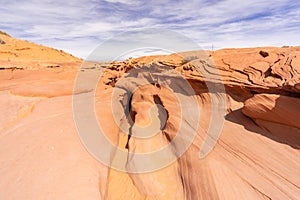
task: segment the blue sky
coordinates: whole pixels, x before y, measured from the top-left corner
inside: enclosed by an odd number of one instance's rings
[[[53,0],[2,0],[0,10],[0,30],[6,31],[14,37],[28,40],[37,43],[61,49],[83,58],[90,54],[98,45],[122,32],[139,28],[162,28],[175,31],[190,38],[205,49],[210,49],[212,44],[217,49],[229,47],[240,47],[300,45],[300,0],[254,0],[250,1],[230,0],[195,0],[187,1],[171,0],[159,1],[150,0],[146,1],[120,0],[80,0],[65,1]]]

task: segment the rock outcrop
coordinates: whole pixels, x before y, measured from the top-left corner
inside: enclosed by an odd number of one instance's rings
[[[48,47],[40,45],[35,44],[27,41],[16,39],[3,32],[0,32],[0,38],[2,42],[0,48],[0,65],[1,69],[11,69],[15,68],[24,69],[37,69],[59,67],[75,67],[81,64],[82,60],[75,57],[63,51]]]
[[[0,38],[0,44],[6,44],[6,42]]]
[[[129,195],[128,199],[152,198],[157,199],[260,199],[297,199],[300,194],[298,178],[300,174],[294,171],[300,167],[294,162],[299,159],[299,122],[298,117],[299,91],[296,87],[299,83],[299,47],[287,48],[226,49],[213,52],[188,52],[177,55],[139,58],[119,63],[113,63],[108,69],[103,79],[103,83],[114,88],[120,87],[118,83],[123,79],[124,72],[129,73],[144,66],[149,66],[148,70],[151,71],[151,65],[166,66],[178,72],[189,81],[195,92],[201,112],[201,117],[197,134],[188,150],[174,163],[165,169],[163,175],[160,171],[137,175],[128,174],[127,182],[132,191],[138,190],[139,195]],[[169,116],[178,116],[174,119],[168,119],[160,140],[156,139],[158,135],[146,141],[136,142],[136,138],[128,137],[129,153],[131,148],[151,152],[163,144],[174,139],[174,133],[178,133],[178,123],[183,127],[187,127],[184,119],[180,118],[180,105],[165,92],[156,92],[160,98]],[[199,153],[207,135],[210,125],[217,126],[211,121],[212,91],[219,93],[218,105],[226,99],[225,121],[221,136],[210,154],[203,159],[199,159]],[[146,80],[143,84],[151,84],[153,79],[157,81],[158,85],[152,87],[159,91],[165,90],[163,81],[153,73],[153,77],[149,78],[142,71],[136,76]],[[138,94],[144,97],[137,100],[147,103],[146,96],[151,96],[151,88]],[[180,177],[179,185],[172,183],[173,189],[168,181],[169,176],[175,178],[170,182],[176,182],[176,177]],[[132,92],[129,82],[136,83],[133,79],[127,79],[127,85],[122,87]],[[109,190],[109,198],[118,199],[115,190]],[[135,108],[135,115],[143,115],[146,108],[141,107],[141,111]],[[221,94],[219,88],[221,82],[227,94]],[[165,86],[175,94],[179,93],[169,85]],[[133,97],[131,104],[133,110],[137,101]],[[164,194],[160,189],[168,186],[170,187]],[[175,142],[173,156],[178,152]],[[133,160],[129,160],[129,164],[136,165]],[[149,142],[153,145],[148,147],[145,142]],[[189,101],[185,101],[183,105],[189,105]],[[124,180],[120,180],[119,185],[124,184]],[[173,197],[168,196],[168,192],[174,195]],[[179,196],[183,190],[185,195]],[[112,168],[111,173],[117,173]],[[218,69],[217,74],[214,67]]]

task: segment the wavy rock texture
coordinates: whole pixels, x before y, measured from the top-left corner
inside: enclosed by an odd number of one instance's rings
[[[121,63],[113,63],[107,72],[108,76],[103,78],[105,84],[119,87],[118,81],[122,81],[123,73],[142,66],[161,65],[166,65],[174,69],[188,79],[195,91],[201,112],[201,119],[199,123],[199,128],[192,144],[182,157],[165,169],[164,176],[159,171],[150,173],[146,175],[129,175],[128,182],[132,182],[141,194],[147,198],[162,199],[276,199],[297,199],[299,195],[299,163],[299,136],[298,103],[299,91],[297,87],[299,80],[299,67],[298,63],[299,47],[284,49],[274,48],[240,49],[230,49],[213,52],[189,52],[175,55],[134,59]],[[227,107],[224,113],[225,121],[222,133],[213,151],[203,159],[199,159],[199,153],[207,132],[210,123],[211,111],[211,97],[208,93],[208,88],[218,94],[220,82],[224,84],[226,95],[219,94],[219,101],[227,100]],[[151,142],[152,148],[159,147],[167,140],[171,141],[177,132],[176,125],[187,127],[184,119],[180,119],[178,104],[172,97],[165,92],[157,92],[170,117],[177,115],[177,119],[168,119],[167,124],[163,131],[166,135],[159,140],[154,138],[146,142]],[[131,145],[136,149],[145,149],[147,146],[144,141],[137,143],[135,138],[129,138],[129,152]],[[159,189],[167,187],[174,196],[170,197]],[[170,181],[176,183],[176,177],[180,177],[179,185],[171,183],[167,181],[170,176],[175,179]],[[150,89],[144,91],[143,96],[151,95]],[[114,199],[115,190],[110,190],[110,197]],[[132,92],[130,83],[123,87]],[[136,115],[146,112],[144,107],[141,111],[137,111]],[[148,186],[157,193],[145,190]],[[165,90],[161,87],[153,86],[159,91]],[[215,65],[219,70],[219,76],[214,69]],[[133,195],[128,199],[140,199]],[[180,190],[184,192],[183,196],[179,196]],[[134,105],[136,100],[132,99],[131,105]],[[139,74],[140,78],[148,75]],[[159,84],[164,85],[159,81],[162,79],[157,78]],[[174,156],[177,151],[175,143]],[[135,83],[131,78],[126,80]],[[188,100],[182,104],[189,104]],[[196,68],[201,68],[199,73]],[[154,150],[149,147],[148,151]],[[170,185],[175,186],[174,190]],[[131,164],[136,164],[130,160]],[[143,102],[147,101],[144,97]]]
[[[110,64],[99,82],[95,97],[95,111],[99,123],[108,139],[127,154],[121,158],[116,150],[108,152],[112,162],[130,171],[158,164],[169,159],[174,161],[170,165],[148,173],[128,173],[107,167],[89,154],[80,141],[73,118],[72,107],[72,96],[75,78],[78,72],[94,76],[101,71],[101,64],[91,63],[80,70],[79,63],[55,68],[42,67],[38,70],[29,70],[31,64],[36,68],[35,62],[30,64],[30,58],[25,63],[28,68],[21,70],[18,64],[14,70],[0,70],[0,94],[1,98],[0,133],[0,199],[193,199],[300,199],[300,164],[299,98],[300,88],[299,73],[300,47],[282,48],[267,47],[247,49],[226,49],[213,52],[188,52],[166,56],[150,56]],[[210,126],[215,128],[214,113],[222,114],[224,122],[220,137],[213,148],[215,138],[208,137]],[[142,163],[134,153],[152,152],[170,144],[170,148],[165,153],[155,159],[145,158]],[[2,47],[11,41],[0,34],[6,44],[1,44],[1,63],[9,63]],[[203,158],[198,157],[208,139],[207,147],[213,147],[212,151]],[[90,91],[86,83],[75,94],[85,97]],[[145,140],[135,137],[142,133],[150,134]],[[156,131],[154,136],[147,132],[149,124]],[[175,159],[185,145],[189,145],[179,159]],[[181,82],[179,76],[184,77],[189,82]],[[67,61],[58,59],[54,62],[66,63]],[[187,84],[193,89],[193,93],[189,92]],[[227,107],[217,106],[225,102]],[[201,116],[198,120],[197,108]],[[214,67],[218,68],[219,77]],[[112,98],[115,103],[111,104]]]

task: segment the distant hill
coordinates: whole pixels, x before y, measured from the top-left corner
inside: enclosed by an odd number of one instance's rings
[[[63,51],[48,47],[40,45],[35,44],[31,42],[17,39],[12,37],[8,34],[0,30],[0,62],[1,68],[18,68],[35,69],[49,67],[53,67],[72,66],[76,65],[77,67],[82,61],[82,60],[70,54]]]

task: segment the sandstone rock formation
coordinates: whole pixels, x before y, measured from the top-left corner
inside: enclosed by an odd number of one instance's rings
[[[21,69],[31,69],[52,68],[71,66],[73,67],[80,64],[82,60],[75,57],[61,50],[58,50],[40,45],[35,44],[27,41],[15,39],[4,32],[0,32],[0,40],[4,42],[0,48],[0,61],[1,69],[11,68],[12,69],[18,68]]]
[[[299,123],[300,47],[280,48],[271,47],[240,49],[225,49],[214,52],[187,52],[165,56],[148,56],[110,64],[104,72],[95,91],[95,111],[99,125],[111,143],[118,147],[128,155],[122,158],[116,149],[109,152],[111,161],[114,166],[121,166],[130,171],[140,167],[149,166],[167,159],[174,160],[170,165],[148,173],[128,173],[109,168],[90,155],[80,140],[73,117],[72,106],[72,96],[76,77],[79,72],[91,77],[98,75],[103,66],[97,63],[84,63],[84,69],[80,69],[80,60],[55,50],[0,35],[7,43],[0,46],[0,99],[0,199],[202,199],[300,199],[300,130]],[[209,130],[214,127],[214,105],[224,121],[219,138],[208,138]],[[134,153],[141,153],[157,151],[170,144],[170,148],[156,160],[145,160],[141,164]],[[142,130],[146,130],[150,124],[157,131],[153,136],[143,139],[134,137]],[[74,94],[85,99],[90,92],[86,82]],[[203,157],[199,157],[203,144],[207,144],[213,150]],[[193,142],[177,160],[177,154],[191,138]],[[183,76],[195,94],[189,93],[185,83],[179,81],[178,76]],[[132,95],[118,96],[130,91]],[[52,68],[48,64],[62,66]],[[218,106],[225,102],[227,107]],[[199,108],[200,120],[196,114]],[[90,119],[82,119],[88,124]],[[130,126],[130,136],[126,132]],[[184,133],[175,139],[178,133]],[[214,65],[218,70],[219,76],[215,70]],[[194,131],[196,135],[190,135]]]
[[[144,175],[129,175],[128,182],[132,181],[141,194],[156,199],[165,199],[161,195],[150,191],[146,192],[139,186],[155,188],[158,192],[165,185],[177,185],[170,183],[176,181],[167,182],[167,177],[181,177],[181,184],[175,188],[171,194],[176,195],[180,191],[184,191],[184,198],[190,199],[297,199],[299,195],[299,173],[297,173],[299,157],[299,121],[298,117],[299,93],[297,87],[299,80],[299,47],[285,49],[281,48],[231,49],[220,50],[216,52],[189,52],[176,55],[140,58],[121,63],[115,63],[111,65],[104,80],[105,84],[118,87],[118,81],[121,81],[124,73],[142,66],[165,65],[177,71],[189,80],[195,91],[200,105],[201,115],[200,127],[191,146],[177,162],[164,169],[166,175],[164,180],[159,171]],[[226,112],[224,113],[225,121],[222,133],[213,151],[203,159],[199,159],[199,153],[206,136],[211,117],[211,101],[207,85],[213,85],[217,89],[220,82],[224,84],[226,90],[225,98],[227,103]],[[157,92],[170,116],[178,115],[178,104],[166,92]],[[164,130],[167,134],[161,142],[166,139],[173,140],[176,128],[170,129],[180,123],[178,119],[168,119],[166,128]],[[147,149],[147,144],[134,142],[134,149]],[[219,75],[213,71],[213,63],[208,62],[211,56],[219,71]],[[109,190],[111,199],[114,199],[115,190]],[[199,74],[195,67],[201,67],[203,74]],[[145,90],[142,97],[149,95],[149,90]],[[183,119],[180,126],[187,127]],[[137,140],[129,138],[129,152],[130,150],[131,140]],[[161,145],[159,141],[153,141],[157,146]],[[135,105],[136,100],[132,99],[131,105]],[[163,87],[156,87],[157,90],[161,91]],[[166,199],[176,199],[176,197],[168,198],[166,193]],[[148,148],[148,152],[152,150],[153,146]],[[138,75],[143,78],[148,75]],[[128,199],[135,199],[134,195]],[[173,108],[167,107],[171,105],[175,106]],[[112,82],[109,77],[114,77]],[[125,180],[120,180],[120,185]],[[179,194],[178,199],[183,199]],[[127,90],[131,86],[127,84]],[[162,180],[157,182],[153,180]]]

